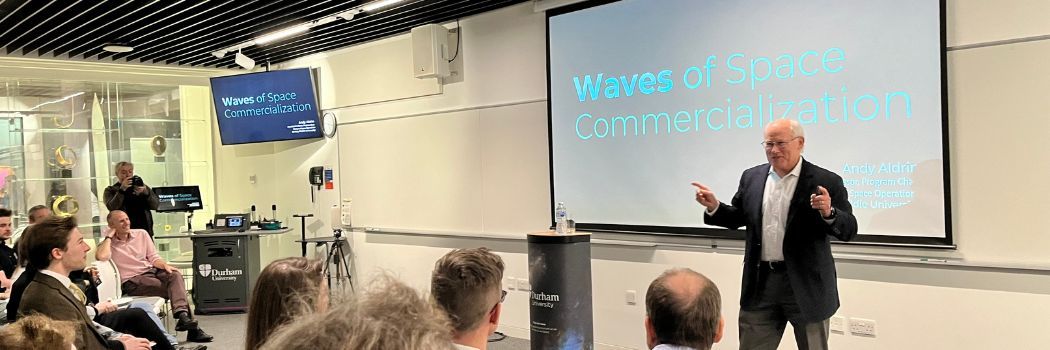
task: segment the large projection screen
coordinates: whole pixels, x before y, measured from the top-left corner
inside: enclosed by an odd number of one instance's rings
[[[857,242],[952,247],[946,140],[947,119],[944,20],[943,0],[816,0],[796,1],[625,0],[589,2],[553,11],[548,14],[548,67],[552,203],[564,202],[579,229],[742,238],[742,232],[703,225],[702,207],[694,201],[693,180],[710,185],[720,200],[728,204],[737,189],[742,171],[766,162],[762,146],[764,126],[776,118],[799,119],[805,130],[804,159],[842,176],[861,230]]]

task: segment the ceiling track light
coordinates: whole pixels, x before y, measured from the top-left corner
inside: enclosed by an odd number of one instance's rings
[[[134,49],[132,46],[124,44],[118,43],[107,43],[101,48],[105,51],[113,53],[125,53],[133,51]]]
[[[405,1],[403,0],[382,0],[378,1],[373,1],[365,4],[359,8],[366,12],[370,12],[375,10],[393,5]]]
[[[242,49],[257,45],[263,45],[300,34],[307,32],[311,28],[325,25],[340,20],[350,21],[357,15],[366,12],[370,12],[406,1],[404,0],[381,0],[370,2],[360,6],[329,16],[320,19],[290,27],[260,36],[250,41],[215,51],[210,54],[222,60],[228,52],[238,52],[238,59],[248,58],[239,52]]]
[[[299,34],[306,32],[315,25],[311,22],[306,24],[298,25],[261,36],[254,40],[254,45],[262,45]]]

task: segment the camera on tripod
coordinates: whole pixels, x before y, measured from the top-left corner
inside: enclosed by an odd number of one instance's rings
[[[332,264],[336,266],[335,275],[336,283],[341,285],[344,272],[346,280],[349,284],[350,288],[353,289],[353,284],[352,277],[350,273],[351,269],[347,261],[348,252],[344,249],[350,249],[346,239],[343,239],[342,230],[337,228],[333,228],[333,237],[325,244],[331,243],[322,273],[323,275],[327,276],[330,287],[331,285],[332,274],[329,268]]]

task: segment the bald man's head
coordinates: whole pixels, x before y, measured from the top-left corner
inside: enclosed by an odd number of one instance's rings
[[[721,297],[716,285],[702,274],[685,268],[667,270],[651,283],[646,293],[647,331],[650,348],[660,344],[687,346],[698,350],[711,348],[712,344],[721,340],[723,324],[721,313]]]

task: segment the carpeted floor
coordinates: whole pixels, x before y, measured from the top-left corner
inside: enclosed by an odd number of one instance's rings
[[[246,314],[228,314],[224,315],[197,315],[201,328],[216,337],[212,343],[207,343],[209,350],[239,350],[244,349],[244,343],[246,319]],[[529,350],[529,340],[508,337],[503,340],[496,342],[489,343],[488,350]],[[181,341],[185,340],[186,333],[183,332],[178,335]]]
[[[206,344],[209,350],[243,350],[246,327],[247,314],[243,313],[239,314],[211,315],[196,315],[200,326],[204,331],[214,336],[214,341]],[[180,333],[179,336],[180,341],[184,340],[186,333]]]

